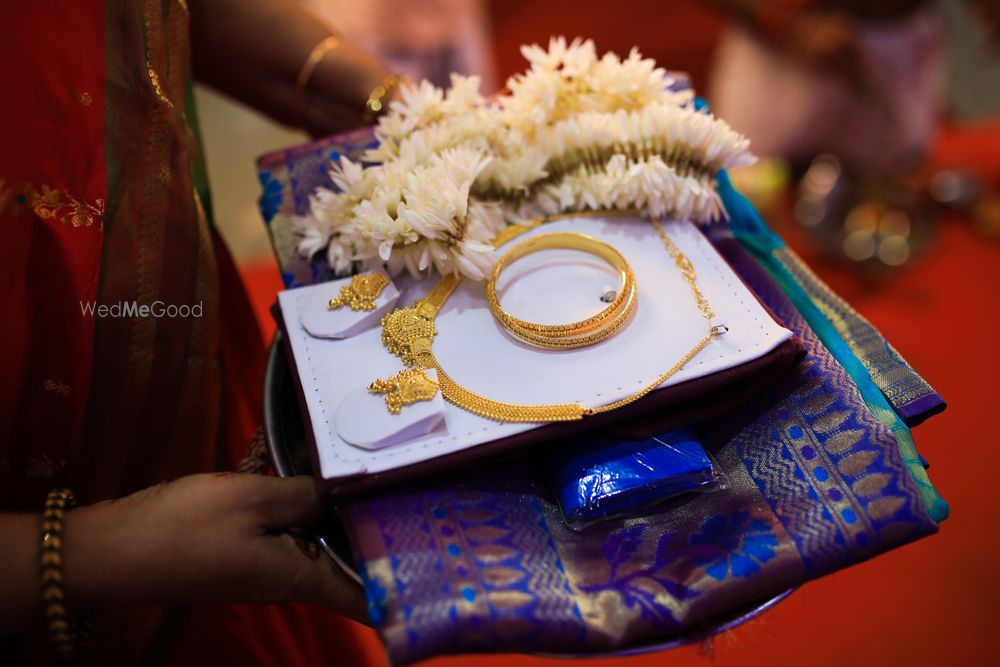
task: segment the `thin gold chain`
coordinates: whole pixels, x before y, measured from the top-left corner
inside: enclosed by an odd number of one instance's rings
[[[714,319],[715,315],[713,310],[707,299],[697,286],[697,276],[694,268],[690,261],[679,249],[657,220],[653,218],[652,223],[660,236],[668,252],[693,292],[699,311],[708,320]]]
[[[650,393],[679,371],[708,345],[712,339],[725,332],[725,327],[715,326],[667,371],[638,392],[617,401],[594,408],[586,408],[578,403],[540,404],[531,405],[507,403],[488,398],[462,387],[446,373],[432,352],[431,343],[436,332],[434,321],[438,312],[462,279],[456,276],[450,275],[442,278],[424,299],[407,308],[397,309],[384,317],[382,339],[388,350],[398,356],[409,366],[435,369],[442,394],[449,402],[471,413],[500,422],[540,423],[578,420],[585,416],[609,412],[639,400]],[[699,311],[706,320],[714,319],[714,311],[697,285],[697,277],[694,267],[661,226],[658,220],[652,221],[668,252],[691,289]],[[567,218],[635,214],[635,211],[595,211],[537,218],[524,225],[514,225],[503,230],[494,241],[494,246],[499,246],[544,222]]]
[[[713,327],[707,336],[700,341],[690,350],[670,369],[640,391],[618,401],[594,408],[587,409],[584,414],[591,415],[609,412],[639,400],[654,390],[680,370],[692,359],[705,348],[712,339],[721,333],[718,327]]]

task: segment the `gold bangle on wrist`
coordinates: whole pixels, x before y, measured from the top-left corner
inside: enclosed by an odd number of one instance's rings
[[[337,35],[330,35],[319,43],[313,48],[302,66],[296,79],[295,88],[295,105],[298,116],[299,124],[304,127],[306,94],[308,84],[319,64],[328,53],[338,47],[341,41]]]
[[[628,318],[636,304],[637,290],[634,274],[626,259],[610,245],[588,235],[575,232],[557,232],[537,236],[522,242],[512,248],[496,262],[491,278],[486,285],[486,301],[494,317],[518,338],[537,346],[552,349],[572,349],[594,344],[603,340],[617,331]],[[587,252],[603,259],[620,273],[621,288],[609,305],[597,314],[584,320],[567,324],[547,325],[528,322],[515,317],[503,309],[497,297],[496,284],[500,275],[509,264],[527,255],[550,249],[569,249]]]
[[[60,659],[66,659],[72,656],[77,644],[85,642],[87,621],[84,617],[73,619],[70,615],[66,604],[63,577],[63,551],[62,537],[65,512],[75,506],[75,498],[70,490],[64,488],[53,490],[47,497],[43,518],[40,543],[40,580],[43,611],[53,649]]]

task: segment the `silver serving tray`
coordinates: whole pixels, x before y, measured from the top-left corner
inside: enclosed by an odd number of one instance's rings
[[[308,441],[296,391],[287,359],[281,331],[275,334],[269,351],[265,373],[263,402],[264,414],[264,431],[272,463],[278,476],[313,475]],[[792,593],[794,588],[764,601],[742,608],[691,630],[685,636],[665,641],[651,641],[626,648],[602,653],[574,654],[538,654],[547,657],[574,659],[588,658],[624,657],[665,650],[700,642],[720,633],[730,630],[762,614]],[[339,568],[361,586],[361,579],[356,569],[344,528],[338,517],[335,507],[332,503],[323,518],[311,529],[314,539]]]

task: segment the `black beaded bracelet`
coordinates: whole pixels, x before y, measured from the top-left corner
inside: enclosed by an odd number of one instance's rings
[[[78,619],[71,618],[66,605],[63,578],[63,558],[62,545],[63,523],[65,511],[75,506],[75,498],[69,489],[54,489],[48,495],[43,516],[40,545],[40,577],[43,611],[53,648],[57,656],[62,659],[69,659],[73,654],[77,644],[84,642],[86,633],[85,621],[82,617]]]

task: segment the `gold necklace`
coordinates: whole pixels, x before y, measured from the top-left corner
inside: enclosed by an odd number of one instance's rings
[[[432,340],[437,333],[435,319],[440,309],[461,281],[456,275],[450,275],[442,278],[423,299],[411,306],[394,310],[383,318],[381,339],[388,351],[397,356],[409,367],[433,369],[437,372],[439,387],[445,399],[462,409],[480,416],[501,422],[541,423],[578,420],[586,416],[610,412],[643,398],[680,370],[715,338],[728,330],[722,325],[712,326],[706,336],[699,341],[668,370],[639,391],[612,403],[592,408],[575,403],[543,404],[518,404],[496,401],[466,389],[449,377],[432,352]],[[661,226],[657,219],[652,221],[667,251],[691,289],[700,313],[709,322],[715,315],[711,306],[698,287],[694,267]],[[606,211],[568,214],[537,219],[531,224],[508,228],[496,238],[493,245],[498,246],[546,221],[587,215],[596,217],[613,215]],[[630,210],[616,214],[636,214]]]
[[[487,305],[496,319],[518,338],[537,346],[550,349],[573,349],[594,344],[612,335],[625,323],[636,304],[637,288],[634,274],[626,259],[612,246],[591,236],[576,232],[556,232],[536,236],[520,243],[503,255],[497,262],[485,289]],[[566,324],[546,325],[523,321],[504,310],[499,301],[496,290],[496,283],[505,266],[529,254],[549,249],[566,249],[581,250],[602,258],[620,273],[621,289],[607,307],[600,312],[582,321]]]

